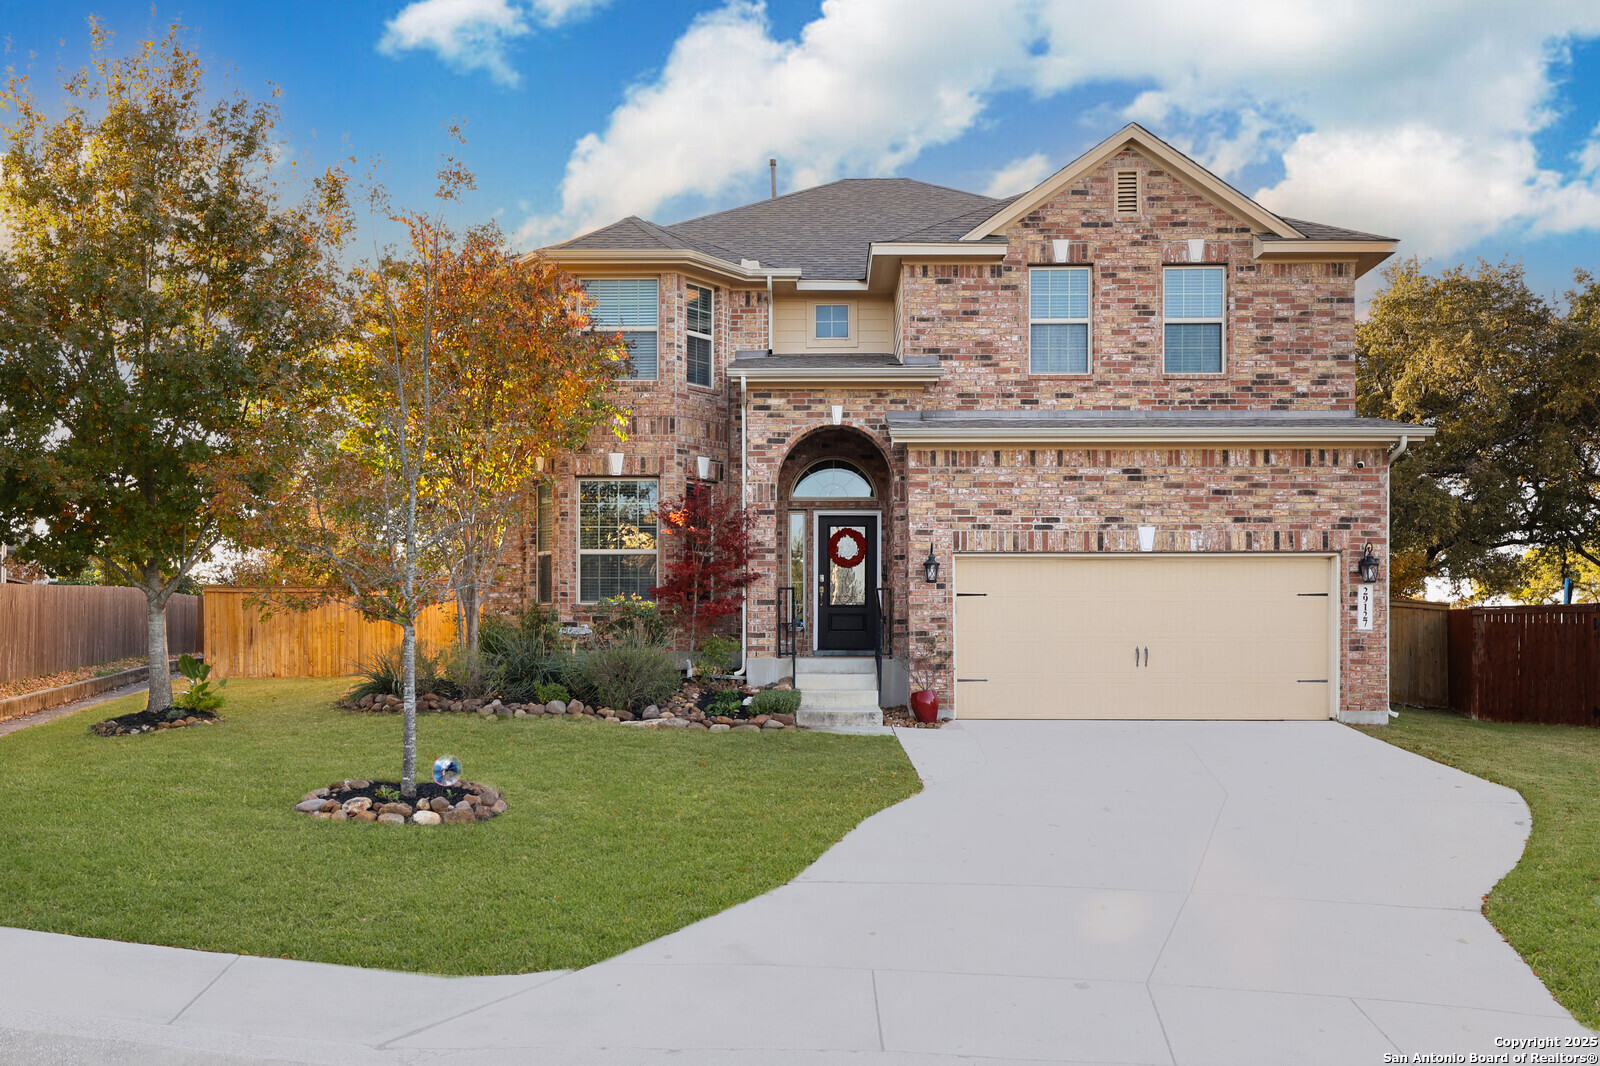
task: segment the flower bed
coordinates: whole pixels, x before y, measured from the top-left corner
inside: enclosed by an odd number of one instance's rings
[[[764,729],[774,730],[798,728],[794,714],[752,714],[748,705],[722,715],[710,711],[717,691],[703,688],[694,680],[686,680],[678,693],[660,705],[649,705],[640,714],[607,707],[589,707],[580,700],[554,700],[545,704],[502,701],[494,696],[460,699],[435,693],[417,696],[418,713],[475,713],[484,717],[584,717],[603,722],[647,728],[691,728],[716,732]],[[403,709],[400,696],[371,694],[342,704],[350,709],[370,713],[398,713]],[[745,686],[733,690],[743,699],[763,690]],[[766,688],[791,688],[786,679]]]
[[[123,736],[197,725],[211,725],[221,720],[214,712],[186,710],[183,717],[169,720],[167,711],[155,711],[145,710],[101,721],[91,726],[91,732],[101,736]]]
[[[488,820],[506,812],[508,805],[497,789],[480,783],[461,781],[451,787],[429,782],[418,782],[415,796],[410,800],[399,798],[399,783],[348,779],[308,792],[294,809],[317,819],[423,825],[462,824]]]

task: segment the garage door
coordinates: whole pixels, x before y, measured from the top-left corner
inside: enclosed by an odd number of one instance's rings
[[[956,714],[968,718],[1310,719],[1329,718],[1334,685],[1329,646],[1331,560],[1326,557],[1295,555],[1143,555],[957,555],[955,569]]]

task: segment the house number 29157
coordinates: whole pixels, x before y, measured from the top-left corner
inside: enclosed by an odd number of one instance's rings
[[[1356,620],[1356,627],[1358,631],[1372,631],[1374,627],[1374,585],[1362,583],[1357,585]]]

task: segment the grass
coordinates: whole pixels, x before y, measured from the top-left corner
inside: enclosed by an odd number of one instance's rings
[[[1520,863],[1489,893],[1484,913],[1530,965],[1562,1005],[1587,1027],[1600,1027],[1600,730],[1563,726],[1478,722],[1453,713],[1405,709],[1387,726],[1362,731],[1426,757],[1519,791],[1533,814],[1530,838]]]
[[[586,721],[419,715],[418,770],[446,751],[461,759],[465,776],[501,788],[511,810],[488,823],[434,828],[314,820],[291,809],[305,791],[345,777],[399,778],[401,717],[332,710],[347,681],[233,681],[223,724],[113,739],[88,734],[92,722],[142,708],[142,694],[0,738],[8,803],[0,834],[0,925],[217,951],[454,975],[511,973],[586,966],[786,883],[863,818],[920,790],[918,778],[894,738],[795,732],[642,731]]]

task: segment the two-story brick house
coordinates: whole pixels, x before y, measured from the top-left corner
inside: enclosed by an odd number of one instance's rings
[[[667,227],[633,217],[541,251],[587,283],[600,328],[622,330],[634,355],[631,378],[618,384],[633,413],[630,439],[559,459],[520,563],[529,594],[573,618],[602,596],[649,589],[660,561],[649,511],[699,480],[743,496],[756,517],[755,583],[743,622],[748,674],[758,684],[788,673],[797,654],[808,705],[847,707],[827,674],[872,669],[870,657],[884,623],[884,705],[904,700],[908,660],[936,666],[940,649],[954,653],[937,681],[945,712],[968,717],[1305,718],[1386,721],[1388,461],[1427,429],[1355,416],[1355,280],[1393,252],[1395,240],[1274,215],[1145,130],[1131,124],[1030,191],[1005,201],[905,179],[849,179]],[[1377,583],[1362,582],[1357,563],[1369,543],[1380,568]]]

